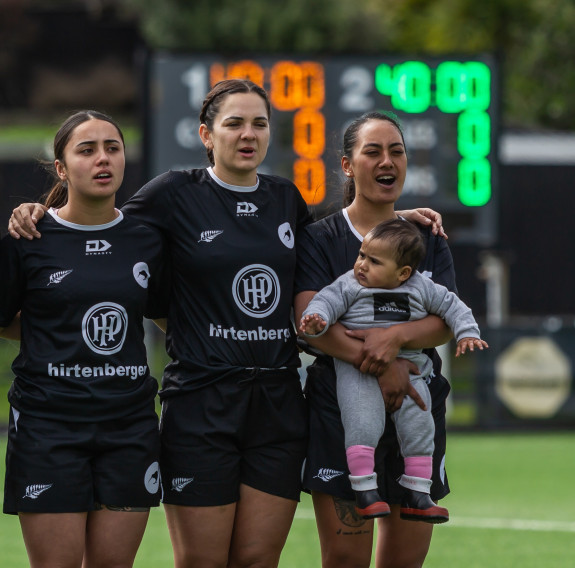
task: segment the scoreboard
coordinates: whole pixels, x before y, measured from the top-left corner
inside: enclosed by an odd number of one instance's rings
[[[454,242],[473,242],[488,245],[495,240],[497,192],[498,87],[495,61],[490,56],[441,58],[389,56],[324,57],[320,58],[260,56],[233,59],[207,54],[179,54],[157,53],[150,57],[148,73],[146,156],[149,177],[171,169],[184,169],[208,166],[206,154],[198,135],[198,117],[205,95],[217,81],[228,78],[246,77],[268,90],[272,107],[270,148],[259,171],[280,175],[294,181],[307,203],[319,215],[334,211],[341,206],[343,180],[340,163],[343,132],[351,121],[365,112],[379,110],[395,113],[402,126],[407,147],[408,167],[406,182],[397,208],[431,207],[443,213],[446,230]]]

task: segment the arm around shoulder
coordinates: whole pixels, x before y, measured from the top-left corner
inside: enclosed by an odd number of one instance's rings
[[[45,214],[48,208],[39,203],[24,203],[13,210],[12,214],[9,220],[8,227],[9,234],[16,239],[23,237],[30,240],[34,238],[40,238],[41,234],[37,231],[36,226],[38,222]]]

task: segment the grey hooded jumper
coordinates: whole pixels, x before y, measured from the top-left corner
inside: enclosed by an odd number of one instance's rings
[[[358,283],[352,269],[317,293],[305,310],[304,315],[318,313],[328,324],[322,333],[338,320],[348,329],[367,329],[375,327],[385,327],[409,321],[421,319],[430,314],[434,314],[444,319],[453,332],[457,341],[465,337],[480,338],[479,329],[470,309],[452,292],[416,271],[406,282],[394,289],[367,288]],[[362,373],[349,364],[334,357],[337,380],[337,393],[345,434],[345,446],[361,445],[376,447],[385,427],[385,406],[377,380],[373,376]],[[431,414],[431,400],[426,381],[433,372],[431,360],[420,350],[401,350],[397,356],[411,361],[417,365],[420,374],[411,376],[411,382],[425,402],[428,410],[422,411],[409,397],[405,398],[401,408],[392,414],[403,457],[431,456],[433,452],[434,424]]]

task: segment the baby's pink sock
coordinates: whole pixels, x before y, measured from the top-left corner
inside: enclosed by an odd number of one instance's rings
[[[405,467],[405,475],[427,479],[431,479],[432,471],[432,456],[417,456],[415,457],[408,457],[404,459]]]
[[[374,458],[375,448],[361,445],[354,445],[347,448],[346,452],[348,465],[351,475],[356,476],[371,475],[374,471]]]

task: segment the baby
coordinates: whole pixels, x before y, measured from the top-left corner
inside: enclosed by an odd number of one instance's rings
[[[480,339],[479,329],[470,309],[453,293],[416,270],[425,252],[422,235],[416,226],[402,219],[393,219],[379,224],[365,236],[353,269],[316,294],[304,312],[299,328],[304,336],[319,336],[337,321],[352,329],[385,327],[435,314],[443,318],[452,330],[457,341],[456,357],[470,350],[487,348],[487,343]],[[337,393],[345,434],[346,451],[351,484],[356,496],[356,510],[365,518],[387,516],[390,512],[389,505],[382,500],[378,492],[377,477],[374,471],[374,453],[385,426],[385,407],[378,383],[373,377],[362,373],[346,362],[334,358],[337,380]],[[401,350],[398,356],[416,363],[420,374],[411,377],[411,382],[425,402],[427,410],[423,411],[409,398],[405,398],[401,408],[392,414],[406,468],[399,482],[406,489],[400,512],[401,518],[432,523],[446,522],[449,518],[447,509],[437,506],[430,498],[434,428],[431,412],[431,399],[426,382],[432,372],[432,361],[420,350]]]

